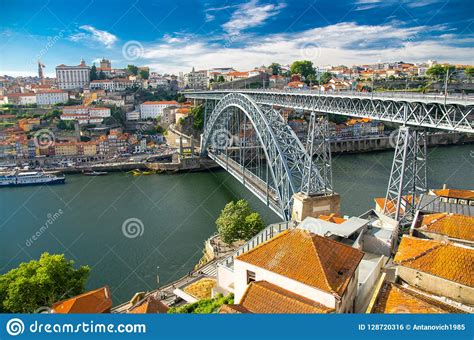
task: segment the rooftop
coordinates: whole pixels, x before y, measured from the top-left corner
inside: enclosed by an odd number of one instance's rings
[[[71,298],[57,302],[52,307],[54,313],[66,314],[87,313],[101,313],[108,312],[112,306],[112,301],[109,286],[104,286],[104,287],[94,290],[85,293]]]
[[[175,101],[147,101],[142,104],[143,105],[172,105],[176,105],[179,103]]]
[[[474,200],[474,191],[472,190],[451,189],[435,189],[437,190],[432,190],[435,195],[442,197],[450,198]]]
[[[437,213],[433,214],[423,215],[417,225],[416,230],[424,231],[436,234],[445,235],[451,238],[472,241],[474,241],[474,217],[448,213]]]
[[[388,282],[384,282],[384,283],[380,290],[372,310],[372,313],[392,314],[401,313],[427,313],[431,314],[448,313],[465,313],[464,311],[435,299],[430,296],[422,294],[422,293],[394,283]]]
[[[343,295],[351,278],[365,254],[357,249],[301,229],[286,230],[268,241],[237,257],[236,260],[243,261],[284,276],[320,290],[341,296]]]
[[[265,281],[257,281],[249,284],[246,291],[243,296],[237,308],[237,312],[246,312],[262,314],[291,314],[328,313],[334,310],[321,304],[272,284]],[[229,305],[232,308],[236,305]]]
[[[139,302],[133,306],[128,310],[128,313],[135,314],[139,314],[162,313],[167,313],[169,307],[157,298],[153,296],[148,296],[148,297]]]
[[[459,283],[467,286],[474,287],[474,249],[472,248],[451,243],[417,238],[405,235],[403,236],[394,259],[394,263],[430,274],[441,278]]]

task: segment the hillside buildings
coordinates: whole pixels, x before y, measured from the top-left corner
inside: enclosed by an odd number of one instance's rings
[[[168,107],[173,106],[177,106],[179,102],[173,101],[149,101],[142,103],[140,106],[140,118],[143,119],[155,119],[158,117],[163,115],[163,110]]]

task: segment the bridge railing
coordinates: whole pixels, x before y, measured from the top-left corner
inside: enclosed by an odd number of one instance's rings
[[[267,241],[284,231],[289,229],[295,227],[295,221],[287,221],[284,222],[272,224],[268,226],[248,241],[242,246],[234,253],[220,262],[219,261],[218,266],[223,266],[231,270],[233,270],[234,259],[238,256],[256,247],[262,243]]]
[[[403,100],[422,100],[439,102],[442,101],[453,101],[474,104],[474,95],[459,94],[453,93],[446,96],[443,94],[424,94],[413,92],[363,92],[351,90],[329,91],[324,91],[309,89],[270,89],[227,89],[205,90],[186,90],[182,93],[196,93],[211,92],[215,93],[222,92],[240,92],[238,93],[246,92],[250,93],[254,92],[283,93],[306,94],[314,95],[335,96],[346,96],[366,98],[370,99],[377,98],[385,98],[389,99],[391,98]]]

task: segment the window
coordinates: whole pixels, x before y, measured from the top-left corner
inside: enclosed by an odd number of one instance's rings
[[[251,284],[249,283],[256,281],[255,274],[255,272],[249,271],[247,269],[247,284]]]

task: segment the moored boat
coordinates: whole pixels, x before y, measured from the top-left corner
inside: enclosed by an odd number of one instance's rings
[[[15,171],[15,172],[0,174],[0,186],[16,186],[31,185],[54,184],[60,184],[65,182],[65,176],[56,175],[52,174],[45,173],[42,171],[37,171],[23,172]]]
[[[84,175],[89,176],[103,176],[108,174],[108,173],[104,171],[100,172],[102,171],[87,171],[83,173]]]

